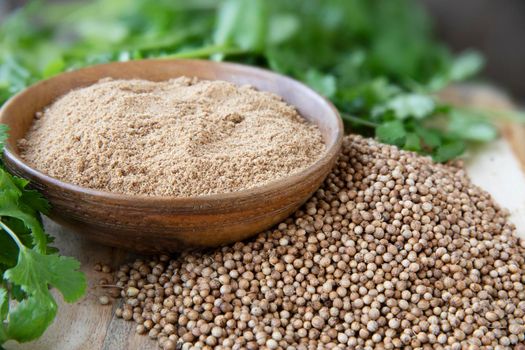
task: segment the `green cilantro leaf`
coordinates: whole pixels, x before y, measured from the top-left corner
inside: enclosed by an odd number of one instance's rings
[[[406,135],[405,145],[404,143],[404,148],[411,151],[417,152],[421,150],[421,148],[420,137],[415,133],[411,132]]]
[[[24,189],[20,198],[20,201],[28,206],[34,210],[40,212],[44,214],[48,214],[50,209],[50,205],[48,201],[43,197],[41,193],[35,190]]]
[[[55,287],[60,291],[67,302],[74,302],[84,295],[86,287],[86,280],[84,275],[78,271],[80,264],[74,259],[53,254],[46,255],[20,245],[18,259],[16,266],[4,272],[3,278],[13,286],[20,287],[25,293],[26,297],[9,310],[6,337],[22,342],[33,340],[41,336],[56,316],[57,305],[50,292],[48,287]]]
[[[19,302],[20,302],[29,296],[24,292],[20,286],[16,285],[11,285],[10,288],[10,294],[11,298]]]
[[[394,145],[402,146],[405,142],[406,137],[407,133],[402,122],[403,121],[396,120],[394,121],[386,122],[380,125],[376,129],[376,137],[382,142]]]
[[[18,248],[11,238],[0,229],[0,245],[3,249],[0,249],[0,264],[7,266],[12,266],[16,265],[17,259]],[[1,267],[0,270],[1,273]]]
[[[388,111],[392,111],[395,117],[399,119],[406,119],[411,117],[417,119],[422,119],[430,115],[435,110],[436,106],[435,101],[430,96],[412,93],[410,94],[402,94],[393,98],[383,105],[375,108],[372,112],[375,115],[385,114]]]
[[[448,66],[444,67],[444,71],[438,73],[430,80],[426,86],[426,91],[433,92],[439,91],[451,83],[464,80],[473,76],[481,70],[484,64],[483,57],[476,52],[472,51],[468,51],[453,59]]]
[[[245,50],[251,50],[258,52],[262,50],[266,43],[266,38],[268,30],[267,4],[265,0],[227,0],[219,7],[217,21],[216,30],[214,34],[214,43],[219,46],[223,46],[234,45]],[[221,60],[225,55],[219,54],[214,57]]]
[[[453,61],[449,72],[449,76],[452,81],[460,81],[470,77],[480,71],[484,64],[484,60],[482,56],[476,52],[470,51],[461,54]]]
[[[0,168],[0,217],[4,216],[16,218],[24,222],[24,223],[31,231],[33,238],[34,246],[41,252],[46,252],[47,239],[41,224],[38,218],[37,212],[27,204],[23,203],[20,199],[22,196],[22,190],[17,186],[16,179],[10,176],[7,172]]]
[[[268,42],[274,45],[282,43],[288,40],[296,34],[299,28],[300,21],[295,14],[291,13],[286,14],[276,14],[270,17],[269,24],[268,38]]]
[[[39,338],[45,331],[53,321],[57,312],[57,306],[52,297],[48,296],[39,295],[37,296],[30,296],[22,301],[14,308],[9,311],[9,322],[7,326],[7,336],[11,339],[21,342],[27,342]]]
[[[48,63],[43,70],[42,74],[44,78],[49,78],[63,71],[66,67],[66,63],[63,58],[60,57]]]
[[[72,302],[78,300],[84,293],[86,286],[86,280],[84,275],[78,271],[80,264],[74,259],[53,254],[49,255],[41,254],[33,250],[22,247],[19,253],[17,265],[4,273],[4,278],[16,284],[20,285],[25,292],[36,295],[46,295],[49,293],[48,289],[50,285],[56,288],[60,291],[67,302]]]
[[[8,139],[8,134],[9,128],[8,126],[4,124],[0,124],[0,153],[3,149],[5,141]]]
[[[2,349],[1,344],[2,344],[6,341],[8,337],[6,333],[6,331],[3,324],[2,325],[3,320],[7,317],[9,310],[9,300],[7,291],[4,287],[0,287],[0,349]]]
[[[335,76],[329,74],[325,74],[313,69],[307,71],[304,79],[307,84],[322,95],[328,98],[332,98],[335,94],[337,89]]]
[[[441,145],[442,143],[441,137],[439,131],[429,128],[425,128],[421,126],[417,125],[415,128],[416,133],[421,139],[424,147],[426,147],[430,149],[433,149]]]
[[[433,155],[433,159],[437,162],[446,162],[457,157],[462,154],[465,150],[466,146],[464,142],[456,140],[457,141],[450,141],[438,147],[436,151]]]
[[[450,114],[450,121],[447,128],[450,134],[456,135],[464,140],[480,142],[487,142],[496,138],[498,134],[496,128],[490,123],[477,113],[462,109],[454,108]]]
[[[6,290],[2,287],[0,287],[0,319],[2,319],[3,320],[6,316],[8,312],[9,308],[8,299],[8,295]]]

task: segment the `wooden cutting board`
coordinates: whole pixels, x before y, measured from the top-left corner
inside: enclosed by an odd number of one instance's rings
[[[50,221],[45,221],[47,231],[56,237],[56,243],[62,254],[76,257],[82,264],[82,269],[88,277],[89,285],[87,296],[77,304],[65,304],[58,295],[59,309],[57,318],[44,335],[37,341],[20,345],[13,342],[7,344],[6,348],[10,350],[21,349],[54,350],[141,350],[158,349],[156,341],[151,340],[146,336],[140,336],[135,333],[135,323],[125,321],[114,316],[117,302],[105,306],[99,305],[98,298],[104,292],[96,286],[101,278],[110,276],[94,271],[95,263],[105,263],[116,269],[122,263],[134,257],[130,254],[120,249],[106,247],[86,240]],[[511,220],[516,224],[519,234],[525,236],[525,160],[525,128],[503,126],[502,131],[504,138],[477,149],[467,156],[466,166],[473,182],[489,191],[499,203],[511,210]],[[514,107],[505,96],[490,87],[469,86],[451,89],[443,94],[444,98],[460,103],[502,109],[510,109]]]

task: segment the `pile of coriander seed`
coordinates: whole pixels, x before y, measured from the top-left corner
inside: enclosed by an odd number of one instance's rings
[[[338,162],[322,186],[306,204],[291,217],[274,228],[250,240],[204,252],[189,252],[173,258],[162,256],[147,261],[139,260],[121,267],[117,274],[117,285],[122,288],[123,302],[116,315],[137,322],[137,332],[158,340],[161,349],[452,349],[509,349],[524,341],[525,328],[525,242],[515,236],[515,227],[507,221],[508,214],[493,202],[489,194],[472,184],[460,166],[435,164],[430,159],[358,136],[347,136]]]

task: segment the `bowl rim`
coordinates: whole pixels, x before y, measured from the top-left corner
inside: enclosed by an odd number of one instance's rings
[[[200,204],[230,200],[239,200],[271,193],[293,185],[323,168],[324,164],[331,161],[337,154],[341,147],[344,134],[344,127],[341,116],[335,106],[326,98],[305,84],[293,78],[262,68],[243,64],[228,62],[220,62],[201,59],[145,59],[122,62],[113,62],[94,65],[62,73],[31,85],[8,99],[0,109],[0,123],[3,120],[10,106],[15,104],[42,85],[51,83],[64,75],[74,75],[80,72],[86,72],[109,66],[125,65],[131,63],[147,64],[158,62],[177,62],[191,64],[208,65],[208,64],[235,70],[241,74],[254,75],[264,75],[266,79],[273,78],[287,81],[293,85],[299,86],[305,92],[313,96],[332,113],[326,117],[336,119],[337,133],[330,145],[326,144],[322,154],[309,166],[284,177],[271,181],[259,186],[232,192],[211,194],[196,196],[159,196],[140,194],[126,194],[94,189],[63,181],[46,174],[27,164],[11,147],[10,142],[5,142],[4,146],[3,157],[11,163],[25,175],[29,175],[30,181],[40,183],[93,198],[100,197],[117,203],[124,204],[132,201],[136,204],[171,203],[187,204],[189,202]]]

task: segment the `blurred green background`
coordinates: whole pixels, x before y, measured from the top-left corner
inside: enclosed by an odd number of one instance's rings
[[[198,58],[233,61],[263,67],[299,79],[331,100],[338,108],[347,127],[351,130],[409,150],[432,156],[436,161],[444,162],[462,155],[469,145],[491,141],[497,136],[496,121],[524,119],[522,115],[492,110],[476,110],[452,105],[440,98],[438,93],[448,86],[472,79],[490,79],[512,90],[516,97],[525,95],[523,83],[523,47],[517,43],[523,36],[519,31],[523,2],[507,0],[504,7],[482,0],[454,3],[450,1],[382,0],[113,0],[58,1],[35,0],[24,2],[10,0],[3,2],[3,18],[0,24],[0,103],[32,83],[65,71],[99,63],[146,58]],[[478,75],[484,66],[486,75]],[[509,49],[501,43],[510,43]]]
[[[485,56],[487,61],[483,72],[484,76],[508,91],[518,100],[525,103],[525,46],[523,42],[525,35],[525,0],[506,0],[502,2],[491,0],[421,0],[432,18],[438,36],[448,44],[454,51],[461,51],[467,48],[475,48]],[[25,4],[28,0],[0,0],[0,19],[16,8]]]

